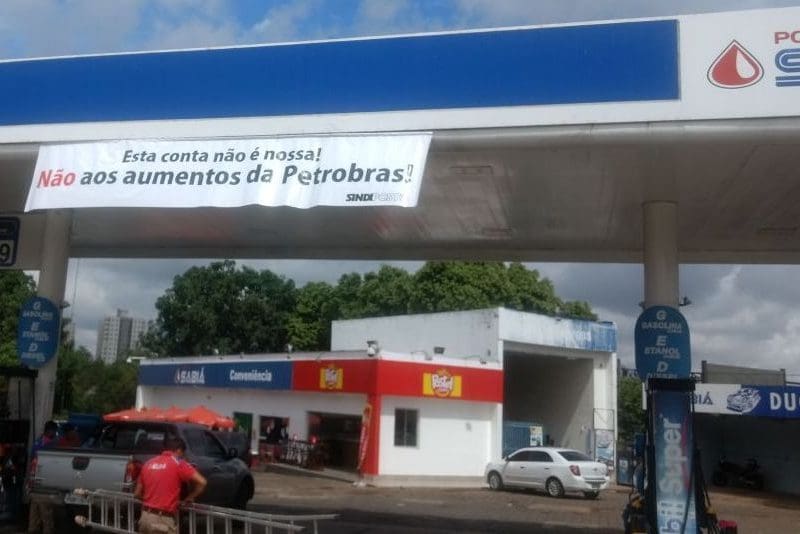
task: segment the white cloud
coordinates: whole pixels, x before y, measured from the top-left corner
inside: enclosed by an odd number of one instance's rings
[[[154,24],[154,36],[145,45],[143,49],[162,50],[224,46],[235,45],[238,40],[239,30],[232,22],[215,22],[194,18],[174,25],[166,21],[160,21]]]
[[[75,0],[67,2],[54,0],[5,0],[0,7],[0,26],[3,30],[0,36],[0,54],[10,57],[26,57],[75,54],[100,51],[111,52],[127,49],[126,44],[140,24],[140,3],[136,0],[117,0],[113,2],[99,2],[92,0]]]
[[[269,42],[311,39],[316,38],[316,35],[309,35],[304,25],[315,11],[321,9],[322,3],[318,0],[299,0],[283,4],[268,10],[258,22],[248,29],[246,35],[249,42]]]
[[[409,10],[411,6],[409,0],[362,0],[358,9],[358,18],[367,23],[385,24],[394,20],[403,12]]]
[[[603,20],[723,11],[797,5],[797,0],[676,0],[657,2],[644,2],[640,0],[490,0],[455,0],[458,12],[466,23],[490,26],[495,25],[517,25],[595,20]]]

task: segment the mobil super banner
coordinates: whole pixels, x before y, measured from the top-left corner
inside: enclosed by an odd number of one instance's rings
[[[236,207],[252,205],[310,208],[316,206],[416,206],[431,138],[431,133],[324,136],[182,141],[127,140],[97,143],[58,144],[41,146],[25,210],[91,207],[149,207],[180,208],[203,207]]]
[[[655,457],[657,527],[655,531],[659,534],[693,534],[697,532],[693,477],[693,436],[690,411],[691,391],[653,391],[652,403],[653,415],[653,434]]]

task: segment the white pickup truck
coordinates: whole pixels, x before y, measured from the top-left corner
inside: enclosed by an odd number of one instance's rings
[[[163,450],[166,439],[174,436],[182,438],[187,443],[186,458],[209,482],[198,502],[228,507],[244,508],[253,495],[254,487],[251,473],[235,449],[226,450],[218,438],[204,426],[188,423],[148,422],[116,422],[105,425],[95,443],[79,448],[41,448],[32,463],[29,482],[31,499],[45,500],[69,506],[82,506],[86,504],[82,497],[72,494],[73,489],[132,491],[143,463]]]

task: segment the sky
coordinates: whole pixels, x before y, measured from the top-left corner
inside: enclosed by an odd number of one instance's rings
[[[485,0],[1,0],[0,5],[0,59],[238,45],[402,33],[603,20],[800,5],[798,0]],[[680,272],[681,296],[687,296],[693,304],[681,308],[691,327],[694,368],[702,361],[787,369],[790,379],[800,381],[800,315],[794,310],[800,299],[800,266],[683,265]],[[128,260],[72,259],[69,268],[66,297],[71,304],[65,314],[75,322],[77,342],[94,351],[98,321],[120,308],[137,317],[155,318],[155,300],[190,266],[207,264],[209,260]],[[633,329],[643,293],[643,267],[636,264],[528,264],[550,279],[563,299],[588,301],[602,320],[614,321],[619,327],[619,355],[624,365],[633,366]],[[318,280],[334,282],[345,272],[366,272],[378,269],[380,262],[283,260],[239,262],[261,269],[269,269],[300,284]],[[420,262],[385,262],[415,270]]]

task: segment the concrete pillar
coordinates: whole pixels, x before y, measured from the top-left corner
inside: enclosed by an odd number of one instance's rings
[[[644,296],[645,308],[655,305],[664,305],[678,308],[679,294],[679,275],[677,227],[677,204],[673,202],[659,201],[643,203],[643,216],[644,226],[643,230],[644,266]]]
[[[66,282],[70,246],[71,212],[64,210],[54,210],[47,213],[43,240],[41,268],[39,275],[37,295],[50,299],[60,311],[63,304]],[[43,429],[44,422],[52,417],[55,383],[58,357],[57,353],[50,361],[38,370],[38,376],[36,382],[34,435],[39,436]]]
[[[644,237],[644,277],[645,309],[656,304],[679,309],[679,282],[677,206],[676,202],[655,201],[643,203]],[[675,518],[675,503],[657,497],[658,481],[664,480],[664,474],[656,472],[661,464],[659,458],[667,458],[666,442],[655,438],[656,434],[664,432],[664,417],[658,413],[654,413],[652,404],[648,413],[648,451],[646,504],[652,531],[659,531],[666,517]],[[679,401],[686,405],[689,401],[685,393],[676,400],[674,391],[654,390],[647,403],[654,402],[657,410],[659,401],[671,407],[666,409],[676,416],[674,404]],[[681,453],[690,458],[690,473],[692,468],[691,459],[694,446],[691,430],[691,408],[687,406],[680,423],[687,425],[688,431],[682,436]],[[679,508],[675,523],[677,530],[694,531],[694,510],[688,511],[685,517]],[[685,491],[687,508],[694,506],[694,482],[691,478],[687,487],[676,493],[680,495]]]

